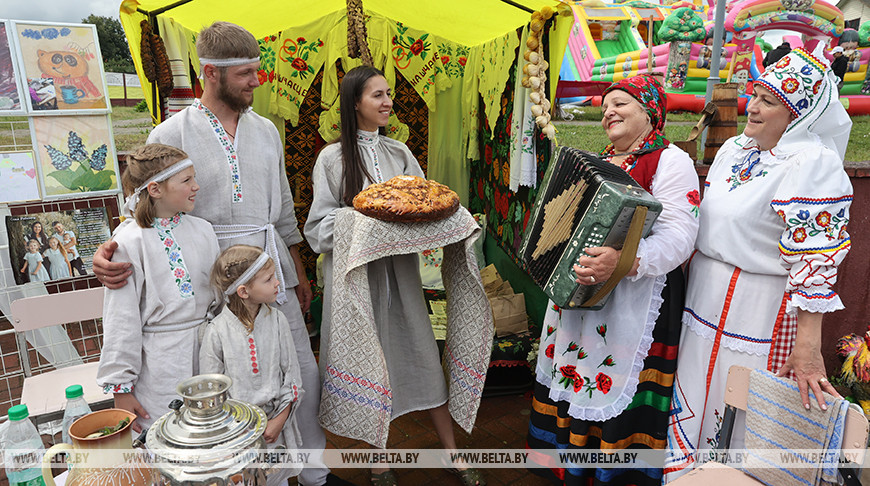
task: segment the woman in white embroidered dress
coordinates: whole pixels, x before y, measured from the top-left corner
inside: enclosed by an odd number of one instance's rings
[[[209,282],[210,270],[219,253],[217,238],[208,221],[184,214],[193,209],[198,188],[193,165],[184,151],[160,144],[149,144],[129,154],[122,182],[127,199],[125,208],[131,212],[136,221],[121,226],[113,237],[119,244],[114,261],[129,262],[134,269],[130,284],[116,290],[106,289],[104,304],[104,342],[96,380],[106,393],[113,393],[116,406],[139,416],[132,426],[138,432],[168,411],[169,402],[177,397],[176,388],[177,383],[198,373],[199,331],[201,324],[213,315],[216,305],[215,293]]]
[[[852,122],[837,98],[837,81],[819,51],[813,54],[798,48],[767,69],[755,83],[753,96],[747,106],[748,121],[743,134],[728,140],[718,152],[706,180],[697,250],[689,264],[689,283],[672,409],[673,413],[669,433],[671,455],[665,468],[669,481],[695,467],[694,452],[717,446],[723,412],[723,398],[728,369],[735,364],[778,372],[781,377],[793,372],[806,407],[824,406],[819,391],[838,395],[827,380],[820,349],[822,314],[844,308],[832,286],[836,280],[837,268],[850,248],[850,239],[846,229],[852,195],[851,183],[842,166]],[[731,447],[742,447],[744,426],[738,416]],[[785,314],[796,315],[796,329],[786,323]],[[808,389],[818,398],[810,400]]]
[[[351,206],[353,197],[370,184],[384,182],[397,175],[410,175],[425,177],[417,161],[406,145],[380,134],[379,129],[387,124],[392,108],[389,86],[381,71],[366,65],[349,70],[343,77],[340,88],[341,134],[339,143],[328,145],[320,152],[313,170],[314,198],[304,230],[306,239],[314,251],[324,254],[324,304],[321,336],[329,336],[332,294],[332,268],[333,232],[335,213],[339,208]],[[393,393],[392,402],[393,418],[412,411],[429,410],[437,433],[444,447],[452,451],[456,448],[451,419],[447,407],[447,389],[436,344],[426,308],[416,254],[391,256],[368,264],[369,285],[377,329],[386,361]],[[450,469],[468,486],[486,484],[478,469]],[[395,484],[397,478],[390,469],[372,468],[372,482],[381,485]],[[321,375],[328,355],[328,342],[325,338],[321,340]]]

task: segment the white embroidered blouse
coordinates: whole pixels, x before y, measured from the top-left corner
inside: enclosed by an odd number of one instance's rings
[[[840,298],[831,288],[837,277],[837,267],[849,251],[850,239],[847,229],[852,193],[851,184],[836,153],[821,145],[785,153],[779,146],[767,151],[760,151],[754,141],[741,135],[728,140],[723,146],[707,176],[704,196],[700,208],[703,215],[697,243],[697,249],[709,257],[731,264],[749,272],[768,275],[787,275],[787,312],[793,313],[799,308],[812,312],[831,312],[843,308]]]

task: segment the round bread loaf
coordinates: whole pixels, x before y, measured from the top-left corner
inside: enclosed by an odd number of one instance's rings
[[[459,208],[459,200],[457,194],[448,187],[442,184],[415,176],[399,175],[383,183],[375,184],[369,186],[354,197],[353,204],[355,209],[368,216],[385,221],[400,222],[424,222],[441,220],[453,214]]]

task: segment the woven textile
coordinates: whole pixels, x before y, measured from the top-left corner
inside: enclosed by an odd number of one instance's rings
[[[385,359],[376,333],[366,268],[367,263],[387,256],[413,253],[440,246],[444,246],[443,279],[448,298],[447,308],[448,324],[443,363],[449,382],[448,408],[455,421],[469,434],[475,421],[490,358],[493,329],[492,314],[482,286],[473,246],[481,230],[469,212],[463,208],[447,219],[430,223],[390,223],[367,217],[350,208],[342,208],[336,213],[333,283],[332,326],[328,335],[329,347],[324,374],[320,413],[321,426],[336,434],[365,441],[381,449],[386,446],[392,411],[392,392]]]
[[[428,174],[429,113],[429,108],[411,84],[402,76],[397,76],[393,99],[393,110],[400,121],[408,126],[409,134],[406,144],[417,159],[424,173]]]
[[[319,119],[323,70],[321,69],[316,75],[299,110],[298,117],[299,123],[294,127],[289,121],[285,121],[285,169],[297,208],[296,215],[300,230],[304,227],[313,198],[313,188],[311,182],[311,175],[314,161],[319,150],[323,145],[323,140],[318,136],[317,125]],[[317,255],[313,253],[307,242],[298,245],[301,259],[308,275],[315,276],[315,271]]]
[[[516,256],[522,241],[522,235],[537,194],[537,188],[522,186],[515,192],[510,190],[510,153],[513,147],[511,140],[511,128],[514,106],[516,69],[512,69],[507,83],[503,87],[501,102],[501,111],[495,126],[490,126],[485,116],[480,116],[477,121],[481,124],[479,135],[480,159],[470,163],[470,187],[469,208],[472,212],[485,214],[487,218],[487,232],[494,240],[521,269],[523,265]],[[535,128],[533,140],[537,171],[536,180],[542,180],[550,160],[551,147],[549,139],[541,135],[540,130]],[[481,102],[480,113],[484,109]]]
[[[825,394],[826,411],[820,410],[811,391],[810,394],[811,410],[805,410],[796,384],[790,380],[776,377],[767,371],[753,370],[750,375],[749,393],[746,416],[746,448],[749,453],[745,462],[745,471],[766,484],[773,485],[795,484],[815,486],[823,480],[836,482],[837,476],[837,464],[842,444],[842,436],[849,404],[845,399],[834,399],[831,395]],[[806,451],[817,451],[825,454],[825,463],[819,464],[818,457],[807,457]],[[783,467],[783,452],[788,453],[795,467]]]

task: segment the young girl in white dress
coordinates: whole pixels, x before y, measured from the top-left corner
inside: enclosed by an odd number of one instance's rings
[[[212,284],[223,294],[227,301],[226,307],[205,329],[200,356],[200,373],[223,373],[234,380],[229,392],[231,398],[254,404],[262,408],[268,418],[264,438],[271,447],[282,444],[292,451],[302,446],[293,410],[303,392],[300,369],[289,325],[283,313],[271,307],[276,301],[280,287],[275,265],[269,256],[256,246],[236,245],[225,250],[214,264],[211,277]],[[286,479],[299,473],[299,468],[285,463],[279,470],[268,476],[267,485],[286,484]]]
[[[107,289],[104,302],[104,341],[97,378],[105,393],[114,393],[115,406],[135,413],[138,417],[132,426],[138,431],[169,411],[168,404],[177,397],[177,383],[198,373],[199,332],[202,323],[211,318],[217,305],[215,294],[209,283],[209,272],[219,253],[218,241],[210,222],[185,214],[193,209],[198,188],[193,164],[184,151],[168,146],[149,143],[130,154],[122,181],[127,200],[124,208],[132,213],[112,236],[120,244],[113,261],[130,262],[133,270],[128,285],[116,290]]]
[[[45,257],[50,261],[50,272],[51,280],[54,280],[71,277],[70,265],[67,257],[67,253],[56,236],[49,237],[49,247],[45,252]]]
[[[31,239],[28,243],[28,253],[24,254],[25,263],[23,267],[21,268],[20,273],[26,273],[30,268],[30,282],[40,282],[49,281],[50,277],[43,264],[43,256],[39,253],[40,245],[36,239]]]

